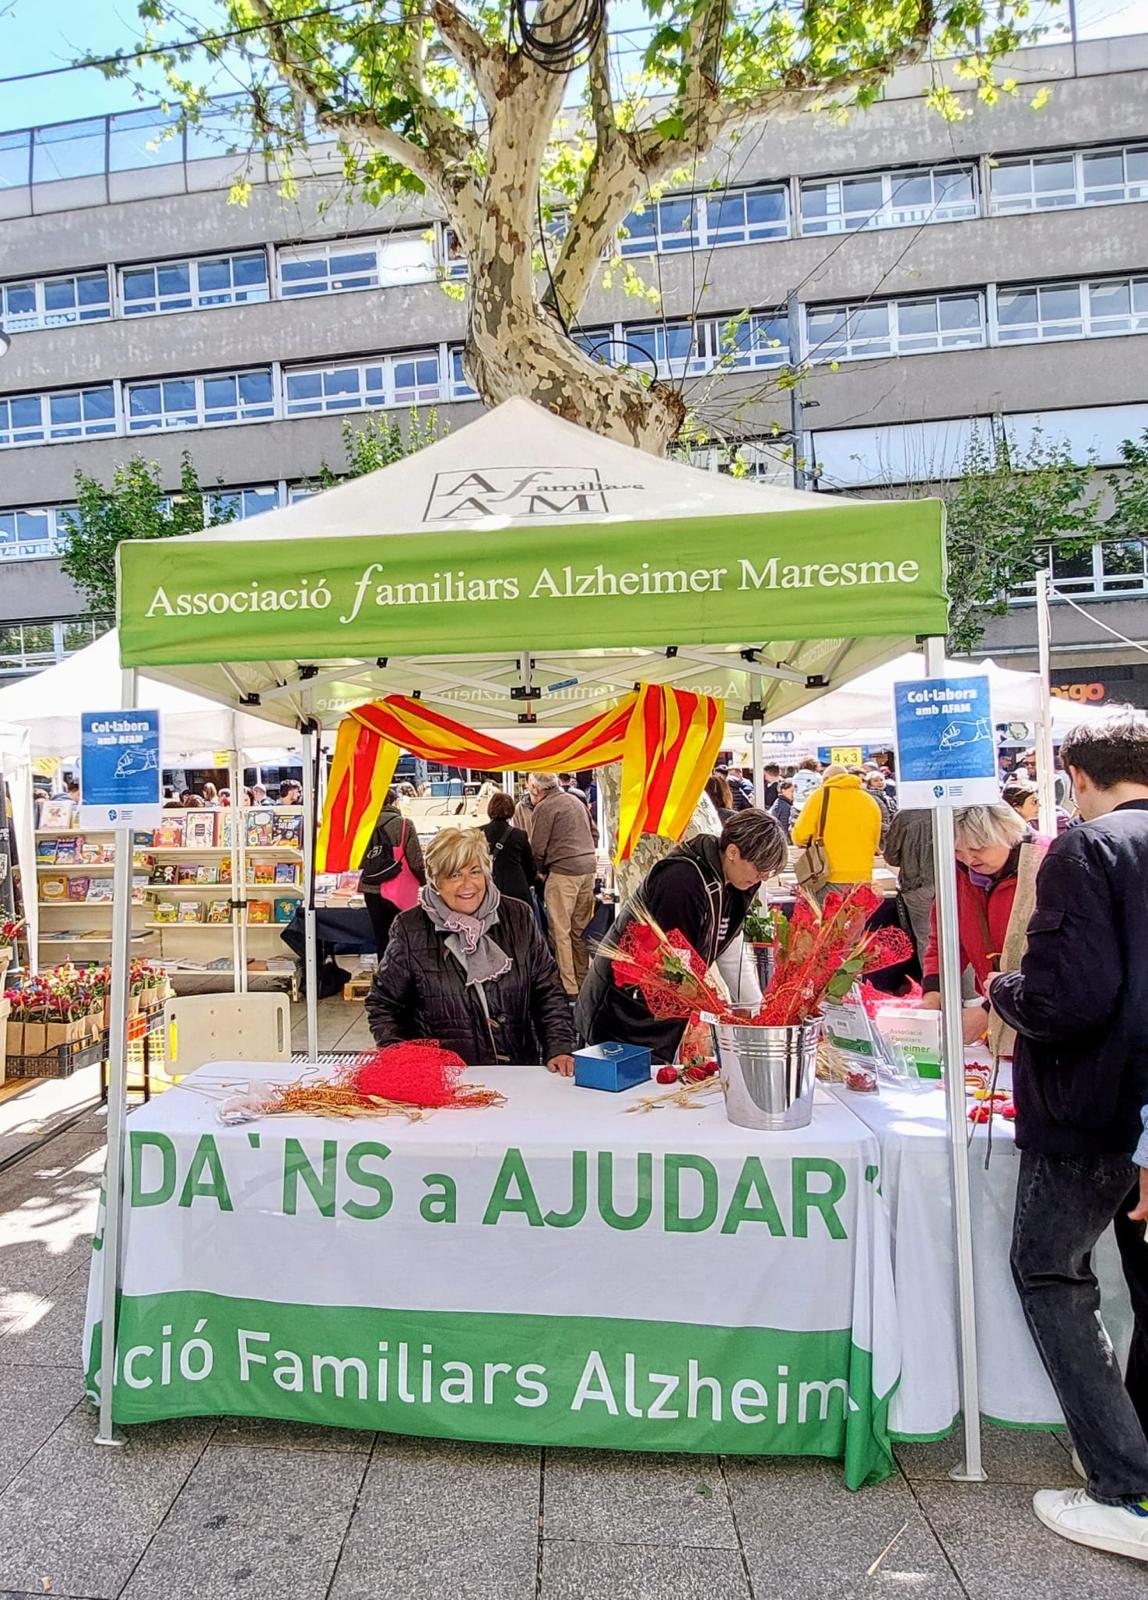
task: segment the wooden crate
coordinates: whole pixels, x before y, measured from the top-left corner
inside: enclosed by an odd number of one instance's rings
[[[364,1002],[371,987],[374,976],[374,972],[356,972],[343,988],[342,994],[345,1002],[358,1003]]]

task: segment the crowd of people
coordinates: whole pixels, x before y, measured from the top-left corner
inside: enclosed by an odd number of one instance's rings
[[[164,785],[162,806],[166,809],[230,808],[233,803],[232,790],[227,787],[218,787],[211,781],[203,781],[196,790],[188,786],[177,790],[174,786]],[[301,806],[303,801],[302,786],[298,780],[287,779],[270,791],[265,785],[258,783],[242,789],[238,803],[244,807],[285,806]]]

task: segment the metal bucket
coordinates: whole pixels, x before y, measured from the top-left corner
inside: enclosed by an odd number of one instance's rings
[[[774,1026],[719,1024],[716,1031],[727,1118],[736,1125],[766,1131],[780,1131],[805,1127],[812,1119],[818,1046],[822,1025],[819,1018],[802,1026]]]

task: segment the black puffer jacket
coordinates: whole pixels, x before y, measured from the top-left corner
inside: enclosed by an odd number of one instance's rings
[[[389,942],[364,1008],[373,1036],[380,1046],[408,1039],[433,1038],[471,1064],[542,1063],[573,1051],[574,1037],[570,1007],[554,960],[540,933],[533,911],[523,903],[503,898],[489,937],[511,957],[512,965],[502,977],[485,985],[489,1025],[477,993],[466,987],[464,971],[421,906],[400,914],[392,925]]]
[[[993,981],[990,992],[992,1007],[1018,1034],[1013,1069],[1017,1147],[1056,1156],[1131,1154],[1141,1129],[1141,1108],[1148,1103],[1148,804],[1147,800],[1127,802],[1100,818],[1068,830],[1051,844],[1037,876],[1035,909],[1027,927],[1027,948],[1020,968]]]
[[[640,887],[640,899],[650,915],[667,932],[679,930],[710,967],[740,933],[758,887],[743,891],[730,886],[724,877],[718,839],[705,834],[674,850],[650,869]],[[637,988],[620,988],[615,981],[611,961],[598,954],[591,964],[574,1012],[578,1032],[588,1044],[617,1041],[648,1047],[656,1061],[668,1063],[674,1059],[686,1027],[685,1020],[653,1018]],[[625,907],[610,934],[616,941],[634,915],[633,906]]]
[[[492,875],[496,886],[502,895],[530,904],[532,887],[538,875],[528,835],[521,829],[512,825],[508,819],[497,819],[487,823],[481,829],[490,846],[492,861]]]

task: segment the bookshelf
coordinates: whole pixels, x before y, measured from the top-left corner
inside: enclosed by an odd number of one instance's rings
[[[237,968],[249,979],[296,980],[296,964],[279,937],[303,896],[302,807],[270,806],[166,811],[157,829],[134,835],[132,885],[132,950],[164,963],[172,977],[216,978],[230,988]],[[36,833],[36,871],[45,961],[103,961],[109,949],[116,836],[112,832],[65,825],[59,812]]]
[[[39,941],[42,965],[69,962],[102,964],[110,958],[112,897],[116,835],[110,830],[87,829],[65,824],[61,813],[67,802],[48,802],[53,808],[54,825],[36,829],[36,858],[34,867],[39,916]],[[145,925],[146,902],[143,893],[147,867],[139,846],[133,846],[131,944],[133,956],[158,956],[156,944]]]

